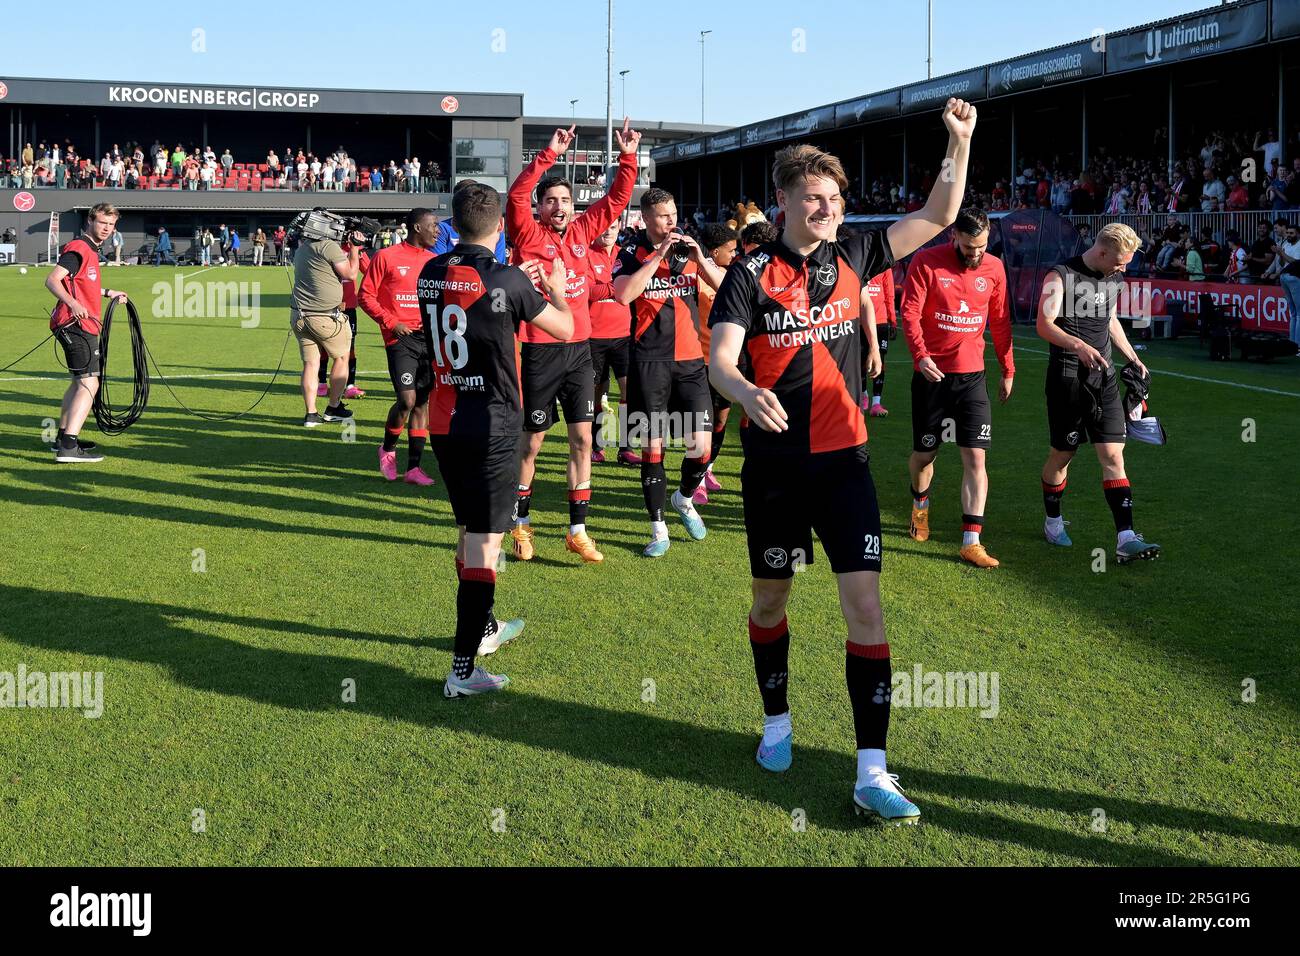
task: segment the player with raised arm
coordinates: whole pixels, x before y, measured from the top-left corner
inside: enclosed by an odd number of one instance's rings
[[[475,655],[492,653],[522,632],[523,620],[498,621],[493,611],[497,563],[502,537],[511,524],[523,412],[515,337],[521,324],[533,323],[560,342],[573,333],[573,318],[565,298],[566,268],[557,255],[544,270],[537,262],[529,262],[529,273],[497,262],[493,254],[502,225],[500,194],[486,185],[474,184],[453,196],[453,219],[461,241],[449,252],[425,264],[416,285],[424,338],[433,363],[434,387],[430,407],[431,442],[458,526],[456,621],[452,670],[444,685],[444,696],[455,697],[501,690],[509,680],[475,665]],[[532,283],[541,281],[552,299],[549,305]]]
[[[787,695],[790,639],[786,611],[795,570],[812,562],[812,535],[816,531],[831,562],[848,631],[845,667],[857,743],[857,776],[852,798],[857,811],[895,822],[915,822],[921,813],[902,793],[885,765],[892,676],[880,602],[881,538],[880,515],[870,471],[865,421],[859,405],[862,370],[859,330],[863,284],[937,235],[956,218],[964,189],[976,108],[951,98],[942,112],[949,139],[942,171],[924,207],[880,231],[834,240],[837,211],[848,182],[839,159],[805,144],[778,151],[772,174],[786,226],[778,241],[761,245],[728,272],[712,308],[711,380],[719,392],[744,405],[742,496],[754,595],[748,625],[765,720],[756,761],[773,773],[788,770],[792,759],[792,727]],[[742,351],[748,361],[745,373],[740,370]]]
[[[1093,442],[1101,466],[1104,497],[1111,510],[1116,530],[1116,560],[1121,564],[1158,557],[1161,549],[1134,531],[1131,483],[1126,475],[1123,452],[1127,429],[1118,376],[1112,362],[1112,348],[1117,349],[1144,377],[1148,372],[1129,342],[1117,317],[1117,301],[1123,286],[1123,273],[1141,242],[1130,226],[1112,222],[1098,230],[1094,244],[1081,254],[1053,268],[1044,281],[1036,332],[1050,345],[1046,383],[1050,451],[1041,476],[1046,517],[1043,534],[1049,543],[1060,546],[1072,545],[1060,513],[1069,465],[1082,442]]]
[[[950,422],[963,466],[961,492],[963,540],[959,552],[961,559],[980,568],[996,568],[1000,562],[988,553],[980,539],[989,484],[984,460],[991,443],[991,408],[985,382],[985,328],[991,331],[996,355],[1002,369],[999,397],[1004,404],[1012,393],[1014,375],[1011,324],[1007,301],[1007,280],[1002,261],[987,252],[990,224],[984,211],[971,206],[958,214],[950,243],[927,248],[912,257],[904,283],[901,308],[903,329],[913,358],[912,401],[913,447],[909,464],[913,504],[909,535],[918,542],[929,539],[929,492],[936,459]]]
[[[704,478],[710,457],[712,432],[712,400],[698,327],[698,286],[702,282],[716,289],[725,275],[694,239],[677,230],[677,208],[672,194],[656,187],[644,192],[640,203],[645,226],[636,243],[621,253],[614,281],[615,297],[621,303],[632,306],[632,359],[629,372],[629,414],[634,430],[645,432],[641,471],[644,498],[651,525],[651,540],[642,553],[656,559],[667,552],[670,542],[664,517],[666,477],[663,461],[665,440],[672,435],[671,416],[679,416],[679,430],[686,446],[678,487],[669,502],[682,519],[691,538],[701,540],[708,533],[691,500]]]
[[[536,460],[547,430],[551,427],[557,400],[562,407],[568,431],[569,453],[568,471],[569,524],[565,548],[590,563],[603,562],[603,555],[585,530],[591,497],[591,466],[595,379],[590,348],[589,298],[593,279],[588,253],[591,242],[617,221],[629,203],[635,183],[640,136],[625,119],[623,129],[614,133],[620,156],[618,171],[607,194],[579,215],[574,213],[572,184],[560,176],[541,177],[574,142],[574,128],[555,130],[550,142],[520,174],[510,188],[506,218],[507,230],[517,261],[562,259],[567,269],[566,295],[575,323],[571,341],[560,342],[541,328],[526,324],[521,330],[521,375],[525,414],[523,427],[527,435],[518,476],[516,525],[512,532],[514,557],[530,561],[534,553],[530,508]],[[535,186],[537,195],[536,219],[532,201]]]

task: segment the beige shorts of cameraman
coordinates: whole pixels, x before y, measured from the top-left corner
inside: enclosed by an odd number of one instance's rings
[[[340,311],[328,313],[302,312],[290,306],[291,327],[298,341],[301,356],[304,362],[317,358],[322,350],[330,359],[348,359],[352,345],[352,333],[346,316]]]

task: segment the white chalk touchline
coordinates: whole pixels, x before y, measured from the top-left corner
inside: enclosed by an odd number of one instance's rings
[[[1164,375],[1203,383],[1223,385],[1264,393],[1300,398],[1300,393],[1252,385],[1185,374],[1157,368],[1152,368],[1148,370],[1154,375]],[[1025,348],[1015,345],[1013,351],[1048,356],[1049,351]]]

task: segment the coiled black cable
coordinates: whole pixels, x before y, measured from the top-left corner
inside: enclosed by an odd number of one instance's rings
[[[101,319],[100,344],[101,382],[93,401],[93,413],[100,431],[108,435],[120,434],[141,418],[147,406],[149,394],[148,358],[138,313],[131,299],[125,299],[130,332],[133,369],[133,390],[130,404],[122,412],[114,409],[109,394],[110,379],[108,375],[110,336],[114,312],[119,300],[111,297],[107,310]]]

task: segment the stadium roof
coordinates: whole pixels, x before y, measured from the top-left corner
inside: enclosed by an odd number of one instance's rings
[[[523,95],[479,92],[372,90],[301,87],[256,86],[112,80],[78,80],[0,76],[0,105],[17,104],[106,107],[126,107],[281,112],[305,114],[372,114],[406,116],[439,116],[484,119],[515,119],[523,116]]]
[[[1118,31],[1113,31],[981,66],[706,135],[652,149],[651,158],[659,164],[807,136],[813,133],[888,119],[941,107],[951,95],[978,101],[1088,80],[1096,77],[1191,60],[1281,40],[1300,38],[1300,3],[1295,0],[1241,0],[1235,3],[1208,8]]]

